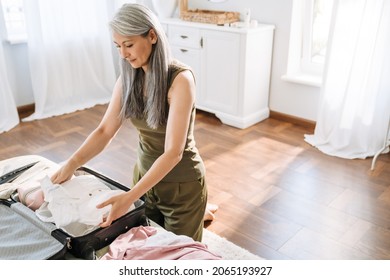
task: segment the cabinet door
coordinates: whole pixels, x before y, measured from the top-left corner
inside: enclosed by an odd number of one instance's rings
[[[199,49],[194,49],[176,46],[171,46],[172,53],[173,57],[185,64],[186,64],[192,68],[195,77],[196,89],[196,102],[200,107],[202,103],[201,90],[201,86],[200,67],[200,63],[201,53]]]
[[[202,104],[204,109],[213,112],[221,112],[229,114],[237,114],[239,97],[240,46],[240,35],[235,33],[207,30],[202,30],[201,34],[203,43],[201,63],[202,86],[201,84]]]

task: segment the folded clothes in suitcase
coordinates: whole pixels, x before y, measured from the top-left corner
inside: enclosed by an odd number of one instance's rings
[[[133,227],[142,225],[147,226],[149,222],[145,214],[145,203],[140,199],[136,201],[127,214],[116,220],[109,227],[103,228],[97,226],[81,235],[73,235],[69,227],[59,227],[57,223],[45,221],[42,217],[44,213],[43,191],[39,186],[42,182],[42,178],[50,176],[60,166],[42,157],[33,155],[29,155],[0,161],[0,259],[17,259],[21,260],[34,259],[62,259],[70,255],[75,258],[86,259],[96,259],[95,252],[109,245],[121,234],[125,233]],[[129,189],[121,184],[87,167],[80,167],[75,174],[75,180],[87,176],[92,176],[113,191],[128,191]],[[69,212],[65,211],[64,215],[70,216]]]

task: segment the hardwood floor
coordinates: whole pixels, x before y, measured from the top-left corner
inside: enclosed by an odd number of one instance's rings
[[[198,111],[195,135],[198,147],[206,165],[209,191],[209,201],[219,205],[215,220],[204,225],[209,230],[266,259],[336,259],[390,259],[390,154],[384,154],[379,157],[374,171],[370,170],[371,160],[348,160],[327,156],[305,142],[303,134],[312,134],[312,128],[270,118],[247,129],[241,130],[223,124],[211,114]],[[64,161],[83,141],[96,126],[105,110],[105,106],[97,106],[90,109],[34,122],[23,122],[9,132],[0,134],[0,160],[20,155],[37,154],[58,162]],[[136,159],[137,134],[130,123],[126,123],[106,150],[87,165],[128,186],[132,179],[132,167]]]

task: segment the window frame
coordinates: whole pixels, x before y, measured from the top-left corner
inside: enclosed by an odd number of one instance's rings
[[[322,75],[323,71],[323,64],[317,63],[312,62],[312,46],[313,22],[314,14],[313,16],[314,6],[314,0],[305,1],[304,2],[303,24],[302,41],[301,71],[304,72],[311,73],[315,75]]]
[[[9,24],[7,24],[6,13],[7,13],[8,5],[7,0],[0,0],[0,6],[1,4],[0,10],[1,14],[0,19],[2,21],[2,25],[4,25],[4,32],[6,41],[11,44],[15,44],[26,43],[27,41],[27,32],[25,24],[24,12],[23,7],[23,1],[20,1],[20,4],[19,9],[21,9],[22,18],[23,18],[21,21],[24,26],[24,28],[18,29],[14,29],[10,28]]]
[[[293,0],[289,47],[288,52],[287,73],[282,76],[282,80],[318,87],[322,87],[322,80],[324,65],[324,63],[319,63],[313,62],[311,57],[312,49],[311,51],[313,26],[313,8],[314,0]]]

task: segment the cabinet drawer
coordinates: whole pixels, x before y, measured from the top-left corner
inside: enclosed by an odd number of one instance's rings
[[[188,65],[198,74],[200,67],[201,51],[199,50],[189,48],[174,46],[172,48],[172,53],[174,57],[175,58],[184,63]]]
[[[169,26],[168,33],[169,40],[172,45],[187,47],[195,48],[199,48],[201,47],[200,42],[201,38],[200,34],[200,30],[196,28],[192,28],[176,26]]]

